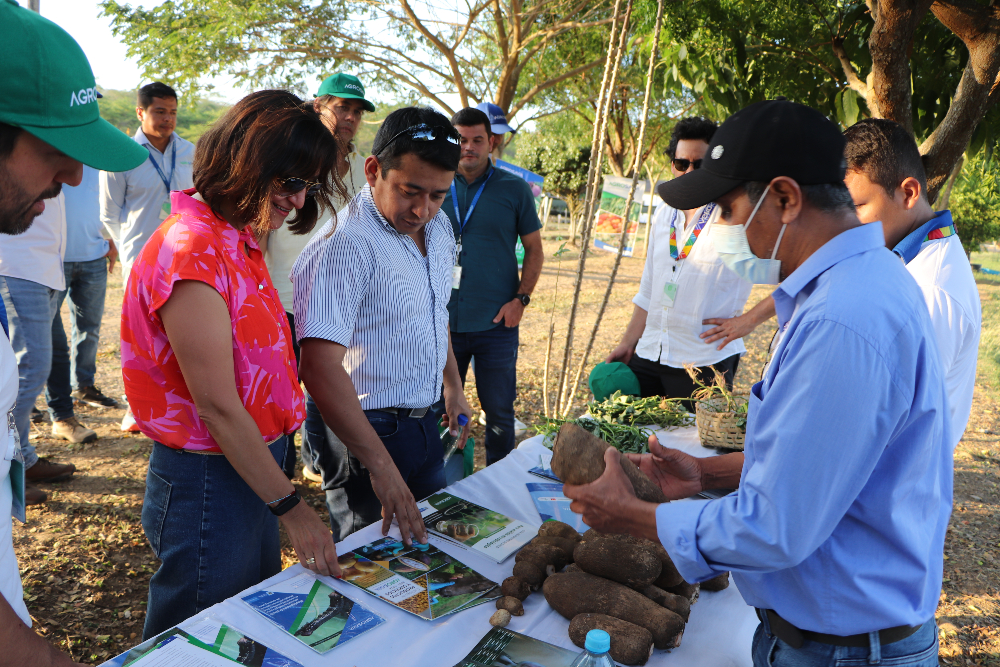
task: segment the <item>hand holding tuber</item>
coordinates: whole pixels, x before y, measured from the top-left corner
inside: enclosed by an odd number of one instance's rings
[[[573,501],[570,506],[571,511],[582,515],[585,523],[597,531],[607,533],[623,533],[658,541],[656,526],[656,504],[637,499],[631,483],[620,465],[621,454],[614,447],[608,447],[604,455],[605,471],[596,481],[581,485],[564,484],[563,493]]]
[[[669,500],[676,500],[690,497],[702,492],[702,477],[701,460],[679,450],[667,448],[660,445],[655,435],[649,435],[649,454],[626,454],[627,458],[655,483]]]

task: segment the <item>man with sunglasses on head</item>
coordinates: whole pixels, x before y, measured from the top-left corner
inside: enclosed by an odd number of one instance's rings
[[[711,383],[717,369],[731,388],[741,356],[746,350],[740,338],[718,350],[707,347],[699,338],[703,320],[712,317],[730,317],[742,313],[752,286],[724,265],[714,247],[712,237],[719,210],[713,202],[690,210],[680,210],[668,205],[661,206],[655,215],[639,290],[633,301],[635,311],[620,343],[607,357],[604,362],[625,362],[636,375],[642,396],[689,397],[697,387],[685,370],[684,364],[693,364],[702,382]],[[667,152],[671,160],[671,173],[677,178],[700,167],[716,128],[715,122],[699,117],[682,119],[674,127]]]
[[[381,125],[365,164],[366,185],[338,216],[336,227],[331,221],[309,242],[292,269],[295,319],[301,354],[300,376],[327,425],[327,449],[343,445],[344,452],[315,452],[323,480],[334,537],[339,540],[382,517],[384,535],[395,517],[404,541],[409,544],[412,535],[425,544],[427,536],[415,502],[445,487],[443,450],[432,405],[444,394],[445,422],[464,443],[470,427],[458,425],[458,415],[471,416],[450,342],[448,309],[456,244],[450,222],[441,207],[459,162],[459,136],[446,117],[428,108],[408,107],[390,113]]]
[[[375,105],[365,98],[365,89],[356,75],[337,73],[325,79],[319,87],[312,105],[336,139],[343,157],[338,162],[340,176],[348,195],[346,200],[335,193],[332,209],[325,211],[310,234],[293,234],[286,225],[270,233],[266,243],[265,260],[289,322],[296,362],[300,356],[293,315],[293,288],[289,275],[296,260],[309,241],[334,215],[356,196],[367,182],[364,173],[365,156],[359,153],[354,141],[365,113],[375,111]],[[315,467],[313,450],[323,448],[324,429],[319,412],[312,398],[307,398],[307,419],[301,431],[302,443],[303,474],[314,481],[322,481]],[[286,474],[291,480],[295,471],[294,448],[288,448],[288,457],[283,467]],[[306,187],[301,182],[295,186]]]

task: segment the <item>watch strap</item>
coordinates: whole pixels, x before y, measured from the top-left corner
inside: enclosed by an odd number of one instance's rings
[[[301,497],[297,489],[294,493],[275,504],[267,506],[270,512],[276,516],[281,516],[289,511],[297,505],[301,501]]]

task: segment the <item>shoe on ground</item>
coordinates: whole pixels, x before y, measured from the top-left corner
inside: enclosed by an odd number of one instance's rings
[[[74,464],[61,464],[55,463],[44,457],[40,457],[35,464],[25,470],[25,478],[26,482],[55,482],[64,481],[70,478],[76,470]]]
[[[135,420],[130,408],[128,408],[121,422],[121,431],[128,432],[139,433],[140,430]]]
[[[44,503],[47,499],[47,495],[41,488],[29,483],[25,483],[25,505],[29,506]]]
[[[54,421],[52,427],[52,436],[59,438],[78,444],[92,442],[97,440],[98,436],[95,431],[84,426],[79,422],[74,415],[65,419]]]
[[[322,483],[322,478],[320,474],[312,469],[311,467],[304,465],[302,469],[303,476],[304,478],[317,483]]]
[[[37,424],[45,423],[48,419],[48,415],[37,408],[33,406],[32,409],[30,418],[32,423]]]
[[[114,399],[105,395],[95,386],[77,388],[71,395],[78,402],[95,407],[104,408],[119,408],[120,404]]]

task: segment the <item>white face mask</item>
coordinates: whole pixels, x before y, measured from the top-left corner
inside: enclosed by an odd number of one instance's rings
[[[714,247],[724,263],[739,276],[750,283],[776,285],[780,283],[780,260],[775,259],[782,237],[787,226],[783,224],[770,259],[762,259],[753,254],[749,245],[746,230],[763,202],[770,187],[770,183],[755,206],[745,225],[713,225],[712,235]]]

